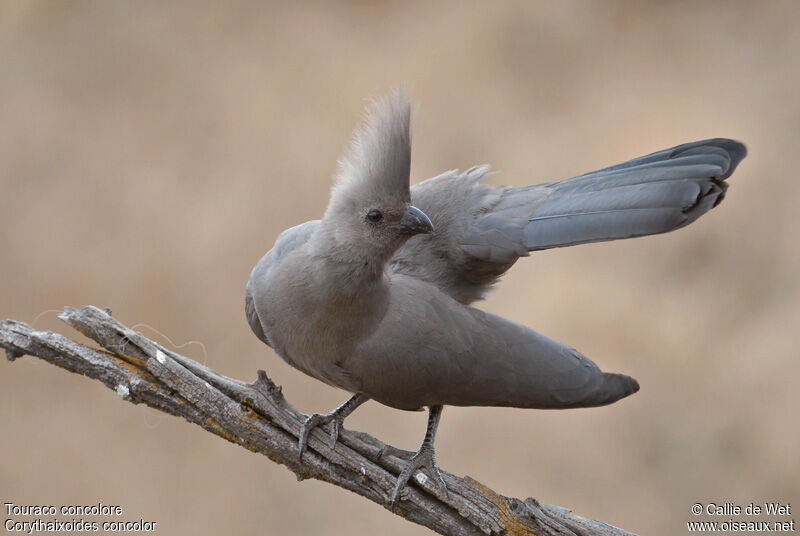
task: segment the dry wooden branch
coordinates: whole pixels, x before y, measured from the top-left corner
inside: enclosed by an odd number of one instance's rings
[[[121,324],[101,309],[89,305],[79,310],[68,308],[58,317],[99,344],[102,349],[94,349],[75,342],[57,333],[37,331],[26,324],[12,320],[0,321],[0,343],[11,361],[25,354],[36,356],[65,369],[99,380],[124,399],[134,403],[144,403],[154,408],[186,419],[221,437],[288,467],[301,479],[316,478],[352,491],[387,508],[396,478],[412,453],[394,448],[365,433],[343,430],[334,449],[329,446],[329,438],[322,429],[312,432],[303,462],[298,461],[297,439],[305,417],[288,403],[277,386],[260,370],[256,381],[250,384],[226,377],[186,357],[171,351]],[[412,479],[394,510],[398,515],[445,535],[519,534],[589,536],[631,535],[622,529],[578,516],[564,508],[540,503],[531,497],[524,500],[502,496],[471,478],[442,473],[450,492],[444,497],[430,479]]]

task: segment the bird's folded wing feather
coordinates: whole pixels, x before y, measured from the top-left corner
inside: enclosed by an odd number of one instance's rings
[[[638,390],[638,383],[628,376],[605,373],[594,363],[575,349],[520,324],[457,302],[423,281],[401,274],[392,277],[392,298],[385,318],[374,333],[357,347],[355,359],[346,363],[360,383],[359,391],[384,404],[402,409],[411,409],[438,404],[463,406],[500,406],[549,409],[599,406],[609,404]]]

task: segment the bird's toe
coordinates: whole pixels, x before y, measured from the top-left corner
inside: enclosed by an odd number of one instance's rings
[[[339,430],[341,423],[335,413],[325,414],[318,414],[314,413],[305,420],[298,442],[299,458],[301,462],[306,449],[309,435],[314,428],[328,423],[333,422],[331,434],[332,438],[332,446],[335,446],[338,436]]]
[[[412,475],[416,474],[415,478],[419,484],[424,486],[430,477],[432,478],[436,485],[446,497],[449,495],[449,491],[435,459],[435,454],[433,448],[429,448],[423,447],[411,458],[398,478],[391,499],[390,506],[390,510],[394,510],[402,492]],[[420,470],[424,470],[428,473],[427,475]]]

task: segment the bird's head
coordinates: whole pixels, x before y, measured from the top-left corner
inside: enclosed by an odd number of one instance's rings
[[[409,238],[417,234],[433,232],[433,226],[428,216],[411,204],[409,183],[410,163],[410,109],[408,101],[400,91],[372,103],[362,124],[357,127],[346,151],[340,160],[336,180],[323,222],[324,228],[338,250],[351,251],[354,257],[385,261]]]

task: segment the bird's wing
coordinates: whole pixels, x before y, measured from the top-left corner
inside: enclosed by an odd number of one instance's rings
[[[245,310],[248,323],[257,337],[267,345],[272,346],[265,333],[255,307],[253,295],[253,287],[259,279],[265,278],[270,269],[278,264],[290,252],[307,242],[319,225],[319,220],[314,220],[296,226],[286,230],[280,234],[273,248],[263,256],[253,269],[245,291]]]
[[[723,199],[727,186],[725,182],[746,155],[745,145],[729,139],[711,139],[679,146],[566,180],[524,187],[499,187],[482,184],[478,181],[488,175],[488,167],[477,167],[462,173],[451,171],[412,187],[412,202],[432,219],[435,229],[434,234],[414,237],[394,255],[390,269],[429,281],[462,303],[469,303],[482,297],[486,290],[521,257],[531,251],[584,243],[663,233],[688,225],[715,206]]]
[[[600,406],[612,403],[637,391],[638,383],[628,376],[601,371],[596,364],[574,349],[527,327],[457,302],[428,283],[402,274],[392,276],[392,300],[383,321],[371,336],[358,346],[352,359],[346,362],[359,383],[359,391],[384,404],[404,410],[433,405],[494,406],[551,409]]]

